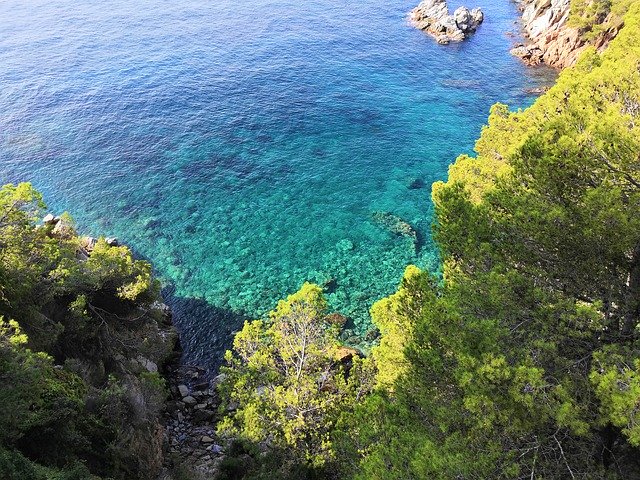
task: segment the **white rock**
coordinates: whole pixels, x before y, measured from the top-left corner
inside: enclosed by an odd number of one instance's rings
[[[119,245],[118,239],[114,237],[108,237],[104,240],[107,244],[108,245],[114,247]]]

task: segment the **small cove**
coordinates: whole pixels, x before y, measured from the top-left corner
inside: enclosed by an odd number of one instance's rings
[[[517,109],[534,101],[525,91],[553,81],[552,71],[526,68],[508,53],[518,14],[513,2],[480,0],[468,7],[482,6],[486,19],[477,34],[464,43],[441,46],[406,23],[406,13],[415,5],[410,1],[349,3],[336,0],[255,2],[157,1],[72,2],[65,0],[24,2],[9,0],[0,4],[0,179],[5,182],[31,181],[43,193],[52,210],[72,212],[82,232],[115,235],[152,263],[167,287],[188,363],[214,362],[243,318],[262,315],[305,281],[331,284],[329,304],[352,319],[353,334],[364,335],[370,327],[367,311],[374,301],[393,292],[407,263],[437,269],[438,258],[430,239],[431,218],[430,184],[446,177],[447,167],[460,153],[470,153],[492,104],[499,101]],[[420,237],[419,249],[411,238],[398,234],[374,221],[376,212],[389,212],[411,225]]]

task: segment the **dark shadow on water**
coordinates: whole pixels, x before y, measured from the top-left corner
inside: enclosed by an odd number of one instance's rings
[[[164,302],[172,309],[172,322],[178,332],[180,345],[182,353],[181,361],[182,365],[190,365],[205,368],[209,376],[215,376],[223,363],[225,351],[231,348],[234,334],[242,328],[243,324],[249,317],[235,313],[225,309],[214,306],[202,299],[181,297],[175,293],[175,285],[169,284],[162,288],[161,294]],[[127,245],[136,259],[148,261],[153,265],[152,260],[143,255],[130,245]]]
[[[182,349],[182,363],[186,365],[196,365],[207,369],[210,375],[214,375],[222,364],[225,351],[232,346],[233,334],[241,329],[246,317],[237,314],[211,305],[203,299],[187,298],[176,296],[174,286],[168,286],[163,289],[162,293],[165,303],[172,309],[173,322],[178,332]]]

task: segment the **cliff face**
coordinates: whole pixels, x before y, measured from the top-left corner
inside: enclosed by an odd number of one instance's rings
[[[162,417],[166,395],[165,382],[161,375],[165,363],[172,358],[176,336],[168,307],[161,303],[159,282],[153,278],[150,264],[134,258],[130,250],[115,239],[99,239],[78,236],[70,216],[42,215],[46,207],[39,193],[26,184],[0,186],[0,366],[0,480],[82,479],[153,480],[161,470],[164,450]]]
[[[600,20],[601,24],[610,26],[593,37],[586,36],[583,30],[571,25],[570,18],[570,0],[520,0],[520,6],[522,13],[522,26],[528,41],[526,45],[518,45],[512,50],[513,54],[521,58],[527,65],[535,65],[543,63],[558,68],[563,68],[574,65],[581,52],[591,44],[599,50],[605,49],[608,44],[617,34],[623,22],[616,22],[611,13]]]

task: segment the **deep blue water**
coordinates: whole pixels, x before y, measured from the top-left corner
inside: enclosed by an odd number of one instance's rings
[[[332,306],[353,318],[356,333],[369,329],[368,309],[375,300],[393,292],[407,263],[437,269],[437,256],[429,239],[431,216],[430,183],[445,178],[448,165],[461,153],[469,153],[492,104],[498,101],[522,108],[532,101],[523,90],[550,81],[549,72],[527,69],[508,53],[518,13],[510,0],[476,0],[487,19],[475,36],[463,44],[440,46],[424,34],[408,26],[405,16],[418,0],[313,1],[285,0],[138,1],[4,0],[0,3],[0,181],[5,182],[30,181],[44,193],[53,212],[71,211],[83,232],[115,235],[152,262],[168,288],[188,361],[202,361],[218,354],[243,315],[260,315],[307,280],[321,282],[335,278],[336,290],[328,295]],[[374,211],[392,212],[417,228],[424,242],[418,252],[410,239],[396,236],[371,221]],[[424,181],[424,189],[407,188],[416,178]]]

